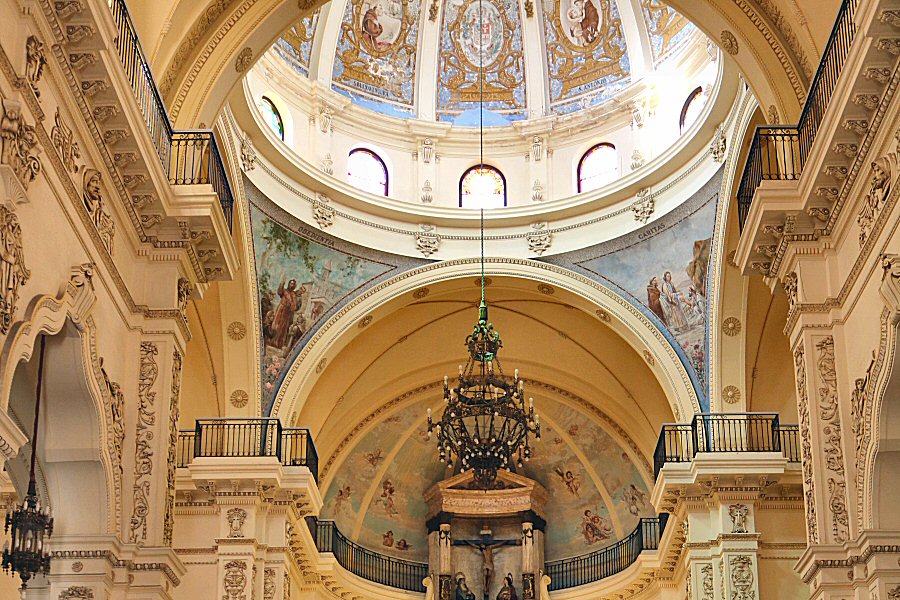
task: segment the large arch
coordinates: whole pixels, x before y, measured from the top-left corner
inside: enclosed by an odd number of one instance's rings
[[[506,278],[513,282],[524,282],[548,296],[558,291],[570,295],[573,307],[598,319],[645,361],[664,394],[676,420],[681,420],[700,410],[699,400],[688,373],[675,350],[660,331],[628,300],[596,282],[556,266],[520,259],[491,258],[486,260],[485,275],[490,278]],[[369,323],[380,319],[414,300],[416,290],[430,286],[470,284],[480,273],[479,259],[462,259],[432,264],[409,271],[379,284],[346,305],[323,325],[291,365],[274,402],[272,415],[280,417],[283,422],[293,422],[313,393],[317,380],[327,364],[343,351]]]
[[[282,0],[209,0],[205,5],[176,0],[170,5],[162,30],[166,32],[155,46],[154,64],[171,116],[178,127],[193,127],[214,122],[229,94],[252,63],[262,55],[285,29],[323,4],[318,0],[301,0],[297,2]],[[669,4],[690,19],[713,40],[725,47],[728,54],[736,62],[765,110],[784,122],[794,121],[799,114],[811,74],[831,27],[839,1],[829,0],[826,8],[817,0],[796,1],[783,8],[768,2],[765,10],[745,0],[733,0],[729,3],[710,0],[671,0]],[[155,22],[162,11],[139,11],[135,17],[142,32],[159,31]]]

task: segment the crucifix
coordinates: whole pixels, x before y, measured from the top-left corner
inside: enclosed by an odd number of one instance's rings
[[[479,534],[479,539],[471,540],[454,540],[452,545],[467,545],[479,551],[482,556],[482,570],[483,596],[484,600],[489,600],[489,587],[493,574],[494,568],[493,555],[495,550],[499,550],[506,546],[514,546],[521,545],[521,539],[505,540],[495,540],[492,536],[492,532],[487,526],[483,526]]]

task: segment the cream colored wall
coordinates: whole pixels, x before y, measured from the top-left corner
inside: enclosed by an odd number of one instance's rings
[[[185,349],[184,375],[182,388],[183,400],[181,404],[179,427],[185,429],[192,428],[196,418],[210,418],[224,416],[225,406],[224,391],[220,388],[225,366],[223,352],[223,327],[220,306],[220,285],[214,284],[207,290],[202,299],[195,299],[190,302],[187,313],[189,326],[193,334]]]
[[[797,405],[792,356],[788,339],[784,332],[788,309],[788,303],[785,295],[780,290],[773,294],[760,278],[752,277],[746,280],[747,308],[746,363],[744,369],[748,394],[747,410],[758,412],[779,412],[784,423],[797,423]]]

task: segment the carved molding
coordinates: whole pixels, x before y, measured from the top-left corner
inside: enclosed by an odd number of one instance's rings
[[[831,513],[832,542],[841,543],[847,541],[849,534],[849,523],[844,460],[841,443],[842,433],[837,388],[837,380],[833,337],[829,335],[819,339],[816,343],[817,390],[820,427],[822,437],[821,444],[825,466],[829,474],[827,479],[828,487],[829,506]]]
[[[810,544],[815,544],[819,542],[819,538],[815,498],[815,485],[812,472],[813,464],[811,445],[810,417],[807,387],[804,346],[802,344],[794,351],[795,376],[798,406],[799,428],[801,443],[801,465],[803,480],[806,519],[807,539]]]
[[[156,360],[159,350],[154,342],[142,342],[140,348],[139,378],[138,383],[138,422],[136,428],[134,481],[133,488],[133,509],[130,525],[130,541],[140,546],[147,540],[148,526],[147,521],[150,509],[150,496],[153,465],[153,440],[155,436],[156,414],[154,407],[156,394],[153,390],[158,374],[159,368]]]
[[[173,541],[174,523],[176,461],[178,437],[178,425],[180,413],[179,403],[182,374],[183,359],[181,353],[176,349],[173,354],[172,378],[169,411],[169,419],[167,457],[167,485],[164,521],[163,544],[170,547]]]

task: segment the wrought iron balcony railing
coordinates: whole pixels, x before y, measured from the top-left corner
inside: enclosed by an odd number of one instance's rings
[[[827,109],[856,34],[855,14],[858,0],[844,0],[838,13],[836,21],[811,84],[804,106],[797,124],[783,126],[767,125],[756,128],[737,193],[739,224],[742,230],[748,216],[753,196],[763,180],[795,180],[799,178],[805,165]]]
[[[351,573],[370,581],[398,589],[422,593],[426,591],[423,581],[428,575],[428,564],[400,559],[381,554],[361,546],[346,538],[339,530],[333,520],[320,520],[313,516],[305,519],[319,551],[333,553],[339,565]]]
[[[318,455],[309,429],[283,428],[278,418],[259,418],[255,419],[198,419],[194,430],[179,431],[176,461],[177,467],[186,467],[197,457],[233,458],[238,457],[277,457],[284,466],[306,466],[318,483]]]
[[[654,518],[642,518],[636,527],[629,535],[613,544],[585,555],[545,563],[545,572],[551,579],[549,590],[554,591],[588,584],[614,575],[623,571],[635,562],[644,550],[658,550],[661,536],[664,531],[669,515],[664,513]]]
[[[115,46],[161,163],[172,185],[210,184],[217,195],[226,221],[231,228],[234,199],[232,190],[226,175],[225,167],[212,130],[196,130],[178,131],[174,130],[163,102],[124,0],[107,0],[118,32]]]
[[[791,462],[800,462],[799,429],[797,425],[781,425],[777,413],[729,413],[715,414],[704,413],[695,415],[690,424],[667,424],[662,427],[654,455],[654,471],[656,478],[666,463],[691,462],[698,453],[772,452],[781,453]]]

